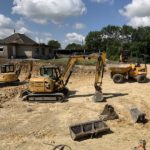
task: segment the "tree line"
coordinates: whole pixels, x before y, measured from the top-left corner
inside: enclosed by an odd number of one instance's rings
[[[93,31],[89,32],[85,39],[85,44],[83,45],[72,43],[66,46],[66,49],[80,49],[97,50],[101,50],[101,51],[105,50],[107,53],[107,57],[113,59],[117,59],[121,50],[129,50],[132,55],[133,56],[137,56],[141,54],[144,54],[150,56],[150,28],[149,26],[145,27],[142,27],[134,28],[130,26],[125,25],[121,26],[117,26],[109,25],[105,27],[98,31]],[[61,45],[58,46],[61,47]]]

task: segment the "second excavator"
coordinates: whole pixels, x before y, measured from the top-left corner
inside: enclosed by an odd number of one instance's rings
[[[104,52],[100,53],[102,54],[91,55],[87,56],[88,55],[75,55],[70,57],[68,61],[67,65],[63,73],[61,72],[59,67],[55,66],[42,66],[40,69],[40,76],[30,78],[29,83],[28,89],[21,92],[21,98],[22,96],[23,100],[32,101],[40,101],[56,102],[63,102],[67,96],[68,94],[68,90],[66,86],[73,71],[73,68],[76,63],[76,62],[81,61],[93,59],[96,60],[96,67],[95,80],[94,84],[95,90],[94,100],[97,102],[98,101],[103,101],[103,97],[102,90],[101,85],[102,87],[102,80],[104,72],[104,69],[106,57],[106,53]]]
[[[25,64],[26,69],[28,69],[28,75],[29,77],[32,69],[32,61],[20,61],[22,62],[14,63],[9,63],[0,65],[0,84],[7,85],[16,85],[20,83],[19,76],[22,68]],[[28,76],[27,78],[29,78]]]

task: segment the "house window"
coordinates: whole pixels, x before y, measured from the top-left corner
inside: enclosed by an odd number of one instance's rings
[[[0,46],[0,51],[3,51],[4,47],[2,46]]]

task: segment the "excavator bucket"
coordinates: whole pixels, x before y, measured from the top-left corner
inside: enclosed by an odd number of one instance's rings
[[[146,114],[143,113],[136,108],[131,108],[130,111],[130,113],[132,117],[134,122],[137,123],[135,122],[139,123],[143,123],[147,120],[145,118]]]
[[[99,135],[102,135],[102,133],[107,132],[111,131],[110,130],[110,129],[103,121],[97,120],[96,121],[92,121],[79,124],[73,125],[69,127],[70,131],[71,138],[74,140],[81,140],[85,138],[89,138],[88,137],[92,138]]]
[[[93,97],[94,102],[102,102],[104,99],[102,91],[95,91],[95,93]]]

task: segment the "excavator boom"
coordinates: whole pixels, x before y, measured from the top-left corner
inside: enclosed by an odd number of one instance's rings
[[[96,65],[95,82],[94,81],[95,92],[94,101],[98,102],[99,101],[103,101],[102,88],[101,89],[103,76],[104,72],[104,68],[106,59],[106,54],[107,53],[103,52],[100,54],[94,55],[89,56],[83,55],[74,56],[70,57],[68,61],[67,66],[61,78],[64,82],[65,87],[66,86],[72,73],[74,65],[75,65],[77,61],[92,60],[96,60]]]

